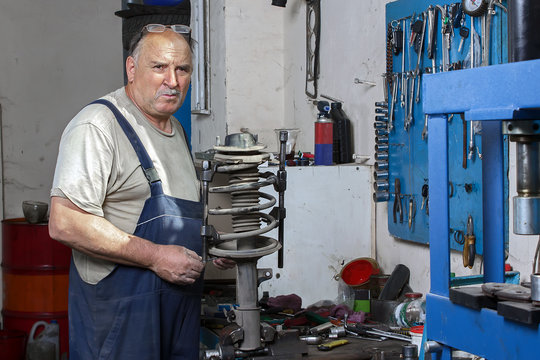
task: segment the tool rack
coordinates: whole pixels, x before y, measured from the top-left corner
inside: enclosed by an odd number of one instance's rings
[[[400,239],[420,243],[427,244],[429,239],[429,222],[431,209],[440,205],[432,199],[431,194],[423,195],[424,186],[428,186],[430,194],[432,186],[428,180],[428,142],[432,130],[424,125],[425,121],[422,101],[414,102],[412,114],[414,121],[405,129],[407,113],[400,105],[400,98],[402,82],[400,78],[397,93],[398,104],[394,104],[394,119],[392,127],[380,128],[383,122],[376,122],[376,169],[381,167],[383,171],[376,171],[376,185],[380,183],[386,187],[379,191],[376,186],[374,198],[378,201],[388,201],[388,229],[390,234]],[[469,127],[464,131],[462,119],[457,113],[449,116],[448,138],[449,152],[454,155],[449,159],[450,187],[450,232],[447,236],[453,250],[462,251],[464,247],[463,236],[466,232],[468,216],[474,217],[474,230],[476,237],[476,254],[483,255],[482,209],[481,205],[482,193],[482,160],[479,154],[483,153],[480,129],[473,136],[476,140],[475,152],[472,158],[465,161],[465,168],[463,167],[462,150],[471,139]],[[389,39],[391,28],[397,26],[403,30],[405,42],[409,43],[412,19],[421,19],[421,14],[430,8],[447,7],[462,1],[456,0],[401,0],[388,3],[386,7],[387,39]],[[404,44],[407,49],[397,54],[393,53],[387,54],[387,75],[401,77],[403,65],[406,73],[414,72],[420,57],[420,73],[415,81],[422,84],[424,75],[432,71],[432,61],[428,56],[427,46],[430,33],[426,25],[423,48],[419,55]],[[499,7],[493,18],[492,31],[490,43],[490,64],[506,63],[507,53],[506,14]],[[470,52],[472,35],[464,40],[462,52],[457,51],[460,40],[459,29],[455,27],[449,57],[449,63],[466,65],[466,58]],[[442,17],[440,11],[435,10],[438,15],[435,24],[436,43],[434,54],[434,61],[437,73],[443,72]],[[463,14],[463,25],[475,30],[482,38],[481,18]],[[444,84],[439,93],[441,100],[454,101],[466,95],[452,91]],[[388,101],[388,109],[375,109],[377,114],[391,113],[392,86],[388,83],[386,90]],[[398,214],[394,222],[393,204],[401,202],[403,221]],[[419,96],[421,101],[424,93],[423,89]],[[463,71],[455,69],[451,73]],[[428,130],[426,137],[423,130]]]
[[[482,147],[483,151],[482,172],[483,231],[484,237],[484,282],[504,283],[504,239],[505,229],[504,152],[502,128],[504,120],[540,120],[540,60],[490,66],[467,70],[426,75],[423,80],[423,108],[428,117],[430,135],[428,139],[428,167],[431,202],[439,204],[432,207],[429,220],[431,290],[427,297],[426,339],[436,341],[443,345],[442,352],[435,353],[435,359],[451,359],[451,347],[490,359],[538,359],[538,345],[540,341],[539,323],[525,324],[501,315],[501,306],[509,302],[498,303],[497,309],[484,308],[472,309],[452,302],[450,284],[449,206],[448,191],[449,184],[448,167],[448,127],[447,114],[464,113],[465,121],[483,121]],[[459,98],[448,99],[443,95],[446,90],[462,94]]]

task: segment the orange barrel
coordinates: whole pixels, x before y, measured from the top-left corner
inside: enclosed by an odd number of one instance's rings
[[[2,220],[2,267],[3,289],[3,312],[4,328],[24,331],[28,334],[35,322],[57,320],[60,328],[60,353],[68,352],[69,339],[67,314],[68,308],[68,284],[71,249],[50,238],[47,223],[35,224],[30,224],[22,218]]]

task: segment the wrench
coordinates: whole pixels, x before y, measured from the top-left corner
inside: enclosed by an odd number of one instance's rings
[[[402,56],[401,87],[401,98],[400,96],[401,103],[401,107],[404,108],[405,106],[405,94],[406,88],[405,90],[406,85],[405,80],[405,57],[406,45],[405,47],[406,41],[405,43],[407,29],[406,28],[406,21],[404,18],[403,23],[403,47]]]
[[[448,71],[448,64],[449,52],[447,40],[447,37],[445,33],[445,20],[447,17],[447,4],[443,7],[439,5],[436,5],[437,10],[438,9],[441,14],[441,42],[442,46],[441,48],[443,53],[442,56],[442,71]]]
[[[482,54],[482,66],[488,66],[490,61],[490,37],[491,31],[492,17],[495,13],[494,2],[496,0],[489,0],[487,12],[484,16],[485,16],[485,24],[483,40],[484,44]]]
[[[427,52],[428,57],[432,62],[432,73],[436,73],[436,29],[437,13],[434,7],[430,5],[427,10],[428,22],[428,26],[429,34]]]
[[[421,80],[420,71],[420,65],[423,59],[423,47],[425,35],[426,24],[427,20],[427,16],[426,12],[422,12],[423,24],[423,28],[420,41],[420,45],[418,53],[417,66],[416,65],[415,75],[418,79],[417,82],[417,86],[415,102],[419,104],[420,98],[420,78]]]
[[[416,77],[411,73],[409,77],[411,82],[409,90],[408,99],[409,102],[408,107],[407,127],[407,131],[409,129],[413,122],[413,109],[414,101],[415,81]]]
[[[403,115],[404,127],[405,130],[408,130],[408,107],[407,109],[408,104],[408,100],[407,96],[409,92],[408,86],[409,84],[409,80],[410,74],[411,73],[407,72],[404,74],[405,78],[403,80],[404,86],[404,90],[402,94],[404,103]]]
[[[470,60],[471,60],[470,64],[470,68],[474,68],[474,59],[475,61],[474,52],[474,43],[476,32],[475,33],[474,22],[475,17],[470,17],[471,24],[470,26],[471,30],[470,49]]]
[[[390,132],[394,127],[394,116],[395,104],[397,100],[398,80],[398,75],[393,73],[392,89],[391,102],[390,107],[390,111],[388,117],[388,131]]]
[[[474,155],[475,147],[474,134],[474,130],[473,121],[470,121],[469,126],[470,137],[469,144],[469,148],[468,159],[471,161]]]
[[[421,135],[422,140],[427,140],[428,132],[428,116],[426,113],[424,116],[424,127],[422,132]]]

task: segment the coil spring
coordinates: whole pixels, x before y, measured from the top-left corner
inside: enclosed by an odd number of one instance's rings
[[[215,247],[209,250],[213,253],[219,252],[219,256],[242,257],[259,257],[275,251],[280,247],[278,240],[259,236],[274,229],[277,225],[277,220],[271,215],[260,211],[270,208],[276,204],[276,198],[269,194],[258,191],[261,187],[268,186],[276,183],[277,179],[272,173],[259,173],[257,168],[258,164],[242,164],[238,165],[226,165],[217,167],[217,172],[230,174],[228,185],[209,188],[209,193],[230,193],[232,207],[228,209],[216,208],[207,210],[210,215],[231,215],[233,232],[228,234],[221,234],[220,239],[224,241],[237,240],[234,245],[225,247],[222,252]],[[262,222],[268,223],[266,227],[261,227]],[[266,199],[264,203],[259,202],[261,198]],[[247,253],[237,251],[246,249]]]

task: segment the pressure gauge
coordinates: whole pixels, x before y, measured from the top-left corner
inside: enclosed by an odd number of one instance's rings
[[[488,5],[489,0],[462,0],[462,7],[464,12],[469,15],[474,17],[478,17],[483,15],[486,12]]]

